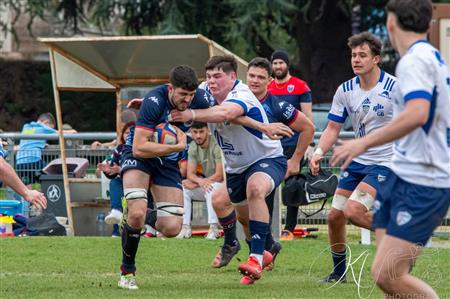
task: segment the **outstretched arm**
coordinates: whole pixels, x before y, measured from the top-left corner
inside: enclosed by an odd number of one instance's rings
[[[26,187],[17,175],[12,167],[0,156],[0,178],[5,184],[9,186],[20,195],[27,201],[39,208],[46,208],[47,205],[45,196],[42,193],[35,190],[31,190]]]

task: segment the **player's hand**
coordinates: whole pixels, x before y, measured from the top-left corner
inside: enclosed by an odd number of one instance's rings
[[[295,134],[294,133],[291,128],[282,123],[277,122],[279,123],[274,123],[264,124],[263,127],[263,133],[269,137],[270,139],[277,140],[281,139],[285,136],[287,137],[291,137]]]
[[[175,128],[177,135],[177,151],[180,152],[181,152],[186,149],[187,145],[187,137],[185,133],[180,129],[176,126],[172,126]]]
[[[300,161],[290,158],[287,162],[287,170],[285,175],[285,179],[286,179],[291,176],[299,174],[300,170]]]
[[[98,141],[94,141],[91,145],[91,149],[95,149],[100,146],[102,146],[102,143]]]
[[[190,109],[186,109],[188,110],[181,111],[174,109],[170,111],[170,113],[168,118],[169,122],[180,122],[184,123],[192,121],[193,115],[192,110]]]
[[[143,101],[143,98],[136,98],[132,99],[127,105],[127,108],[138,109],[140,109],[141,106]]]
[[[215,183],[207,178],[205,178],[201,180],[199,184],[202,189],[206,192],[211,192],[213,189],[212,184]]]
[[[121,167],[119,165],[115,164],[112,166],[110,166],[110,174],[119,174],[121,171]]]
[[[45,209],[47,206],[47,201],[43,193],[40,192],[36,190],[27,190],[25,195],[24,198],[27,201],[32,205],[33,205],[40,209]]]
[[[323,156],[318,154],[314,153],[310,161],[310,168],[311,174],[315,176],[318,175],[320,168],[320,163],[323,158]]]
[[[365,152],[367,149],[364,141],[364,137],[359,139],[349,140],[348,141],[338,140],[338,146],[334,148],[333,154],[330,162],[331,166],[335,166],[342,160],[344,161],[340,168],[342,170],[346,168],[354,158]]]

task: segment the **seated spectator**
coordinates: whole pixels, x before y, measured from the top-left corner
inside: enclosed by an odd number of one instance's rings
[[[46,146],[46,140],[22,139],[24,140],[20,140],[19,148],[16,157],[16,168],[19,176],[24,184],[30,186],[37,181],[38,175],[39,173],[45,165],[45,163],[42,159],[42,151]],[[22,134],[53,134],[58,132],[54,129],[56,124],[54,116],[50,113],[44,113],[39,116],[36,122],[31,122],[24,125],[22,130]],[[77,133],[72,129],[70,130],[63,130],[64,133]]]
[[[190,238],[192,234],[191,226],[192,200],[201,200],[206,202],[208,213],[208,222],[210,226],[206,239],[211,240],[215,240],[220,234],[217,217],[212,206],[211,199],[211,192],[219,183],[223,182],[223,168],[221,151],[215,140],[210,134],[209,130],[206,123],[194,122],[191,128],[191,133],[193,141],[189,144],[187,170],[187,177],[183,182],[184,207],[183,224],[182,230],[176,238]]]
[[[127,137],[130,131],[131,126],[135,124],[134,122],[127,122],[122,128],[120,139],[119,141],[120,143],[113,152],[111,160],[107,163],[100,163],[97,165],[97,169],[103,172],[105,176],[111,180],[109,185],[110,189],[110,198],[111,210],[109,214],[105,217],[105,222],[108,224],[113,225],[112,237],[120,237],[119,227],[118,223],[119,224],[122,219],[123,213],[122,205],[123,189],[123,183],[120,174],[121,171],[120,162],[124,145]]]

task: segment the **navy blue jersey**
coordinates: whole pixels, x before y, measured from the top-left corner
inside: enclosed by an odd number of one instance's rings
[[[277,97],[267,92],[266,97],[261,100],[261,103],[268,117],[270,123],[280,122],[284,124],[289,126],[297,119],[299,112],[294,106],[286,101],[282,101]],[[291,138],[284,137],[281,141],[283,147],[296,146],[299,135],[299,133],[295,132],[294,136]]]
[[[171,104],[168,97],[168,85],[161,85],[156,87],[146,94],[142,103],[137,122],[136,123],[136,127],[144,130],[153,131],[158,124],[168,121],[169,112],[174,108]],[[209,108],[210,99],[203,89],[197,89],[195,94],[190,104],[189,108],[196,109],[204,109]],[[134,137],[135,127],[131,127],[131,128],[125,144],[127,150],[131,151]],[[172,123],[185,132],[189,130],[190,125],[181,123]],[[174,153],[163,158],[173,160],[179,160],[179,153]]]

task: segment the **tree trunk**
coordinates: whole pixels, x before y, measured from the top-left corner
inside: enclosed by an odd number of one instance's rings
[[[313,97],[313,103],[318,103],[331,102],[334,94],[340,83],[353,76],[350,61],[351,53],[347,45],[347,40],[351,33],[351,14],[342,7],[337,5],[338,1],[332,0],[324,0],[323,15],[321,11],[321,1],[313,0],[307,14],[299,13],[296,18],[295,31],[297,41],[300,60],[298,65],[293,66],[292,72],[308,83],[312,91]],[[318,18],[322,14],[318,20],[313,19]]]

